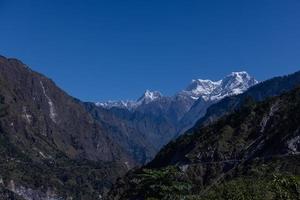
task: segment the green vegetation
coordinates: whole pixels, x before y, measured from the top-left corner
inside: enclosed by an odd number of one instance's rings
[[[161,169],[154,170],[148,169],[143,169],[131,176],[129,183],[130,189],[126,191],[126,194],[120,199],[135,199],[158,200],[182,200],[226,200],[224,199],[233,200],[296,200],[300,199],[300,176],[280,173],[268,174],[264,176],[260,176],[261,174],[267,172],[262,172],[262,171],[255,175],[251,174],[251,175],[238,176],[232,179],[226,180],[221,184],[213,187],[203,194],[201,190],[196,190],[197,186],[194,182],[189,181],[185,174],[175,167],[168,167]],[[262,166],[256,166],[255,169],[260,171]]]
[[[189,193],[192,188],[192,183],[188,181],[183,173],[175,167],[168,167],[160,170],[142,169],[132,177],[130,179],[130,189],[127,193],[124,198],[126,198],[134,196],[134,198],[140,199],[155,200],[174,199],[174,198],[178,199]]]
[[[25,152],[20,149],[20,147],[11,142],[11,139],[7,133],[3,130],[2,125],[7,114],[8,107],[4,104],[4,98],[0,96],[0,155],[0,177],[3,181],[2,191],[0,191],[0,195],[9,196],[9,198],[14,199],[11,193],[5,188],[12,179],[16,185],[46,193],[49,188],[60,197],[72,197],[73,200],[96,200],[102,192],[106,192],[103,189],[111,187],[111,182],[102,177],[107,177],[118,176],[118,172],[114,168],[113,163],[96,162],[84,160],[71,160],[62,153],[58,153],[55,158],[33,159],[33,158],[37,157],[39,152]],[[109,171],[113,171],[114,169],[116,173],[109,174]]]
[[[83,199],[88,200],[93,200],[97,198],[102,191],[102,189],[111,187],[111,184],[107,181],[101,178],[105,176],[103,173],[103,168],[111,166],[109,164],[86,161],[71,161],[64,157],[56,159],[56,163],[52,163],[51,161],[40,162],[36,162],[26,157],[26,155],[21,152],[11,144],[9,142],[3,135],[0,135],[0,150],[2,156],[0,160],[0,174],[6,184],[12,179],[18,185],[36,190],[42,190],[45,194],[48,188],[49,188],[57,193],[60,197],[73,197],[74,200],[79,200]]]
[[[194,183],[188,180],[188,178],[178,169],[174,167],[166,167],[168,168],[154,170],[148,169],[144,169],[131,176],[129,183],[130,189],[126,191],[126,194],[120,199],[135,199],[158,200],[300,200],[300,176],[291,175],[287,173],[281,173],[267,174],[264,176],[255,175],[251,174],[251,175],[238,176],[232,179],[224,180],[221,184],[211,187],[208,191],[204,192],[201,190],[195,190],[198,186]],[[253,167],[259,170],[259,167]]]
[[[299,176],[278,175],[272,175],[272,176],[261,178],[245,177],[241,177],[223,184],[214,188],[206,195],[204,197],[198,198],[199,200],[224,200],[222,199],[238,200],[296,200],[300,199],[300,181]],[[193,199],[197,199],[197,198],[190,198]]]

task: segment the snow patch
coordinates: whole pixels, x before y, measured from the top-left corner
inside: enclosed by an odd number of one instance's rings
[[[269,113],[265,116],[263,118],[260,124],[261,128],[260,132],[263,133],[267,124],[270,119],[279,108],[279,102],[277,102],[271,106]]]
[[[130,169],[129,161],[128,163],[127,161],[123,163],[126,165],[127,169]]]
[[[42,152],[42,151],[35,147],[32,148],[44,159],[53,159],[51,155],[48,155]]]
[[[47,158],[47,156],[45,156],[45,154],[43,152],[39,151],[39,153],[43,158]]]
[[[15,182],[12,179],[9,183],[8,188],[9,190],[25,199],[26,200],[63,200],[64,198],[58,196],[50,189],[47,190],[46,193],[39,191],[41,190],[36,190],[22,186],[16,186]]]
[[[189,166],[190,165],[185,164],[187,165],[183,165],[179,166],[179,167],[182,172],[186,172]]]
[[[57,122],[56,118],[57,116],[55,109],[54,104],[50,97],[47,94],[44,86],[42,81],[40,81],[41,87],[42,87],[43,93],[46,98],[48,102],[49,108],[49,116],[54,123],[58,123]]]
[[[23,112],[22,116],[26,121],[26,122],[30,124],[32,120],[32,116],[31,115],[27,113],[27,109],[26,106],[23,106]],[[13,122],[12,125],[13,127]]]
[[[292,151],[293,154],[298,153],[300,152],[298,150],[300,146],[300,136],[297,136],[293,138],[288,141],[287,142],[288,148],[291,152]]]

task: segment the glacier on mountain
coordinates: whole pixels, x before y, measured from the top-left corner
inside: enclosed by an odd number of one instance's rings
[[[144,105],[159,99],[163,97],[163,96],[160,92],[156,91],[154,91],[146,90],[144,94],[139,98],[135,101],[129,100],[111,101],[103,102],[96,102],[95,104],[100,107],[103,107],[108,109],[113,107],[126,108],[130,110],[134,109],[140,106],[140,105]]]
[[[181,99],[183,98],[190,99],[190,101],[197,101],[200,97],[205,101],[218,101],[228,96],[236,95],[242,93],[252,86],[259,82],[252,77],[245,71],[240,72],[233,72],[227,76],[223,79],[216,81],[201,79],[197,79],[193,80],[185,89],[177,93],[173,96],[168,98],[172,101],[176,101],[176,99]],[[103,107],[108,109],[113,107],[126,108],[132,111],[142,105],[148,104],[159,100],[165,97],[159,91],[154,91],[146,90],[144,94],[136,101],[129,100],[125,101],[114,101],[100,102],[94,103],[98,106]]]

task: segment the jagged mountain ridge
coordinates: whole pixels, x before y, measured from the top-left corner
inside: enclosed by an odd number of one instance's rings
[[[178,136],[186,131],[193,126],[189,126],[189,124],[197,125],[195,127],[207,124],[215,120],[224,115],[232,112],[240,107],[247,99],[251,98],[256,101],[261,101],[269,97],[279,95],[294,88],[298,85],[300,85],[300,72],[295,72],[295,73],[285,76],[274,77],[274,78],[261,82],[251,87],[243,93],[226,97],[223,99],[210,105],[205,104],[205,103],[201,98],[195,103],[187,114],[182,118],[181,123],[183,128],[178,132]],[[194,116],[199,116],[199,113],[202,113],[201,117],[198,118]],[[196,121],[191,122],[194,118]],[[205,109],[205,112],[202,111]]]
[[[191,84],[184,90],[180,92],[179,93],[179,94],[188,96],[192,98],[197,100],[200,98],[204,99],[205,101],[212,100],[212,101],[217,100],[223,99],[225,97],[235,95],[242,93],[252,86],[258,83],[259,82],[252,77],[246,72],[244,71],[241,72],[233,72],[225,77],[224,79],[218,81],[204,80],[201,79],[193,80]]]
[[[280,95],[285,92],[289,91],[300,85],[300,71],[299,71],[292,74],[284,76],[275,77],[271,79],[262,82],[250,88],[245,92],[241,94],[234,96],[227,97],[211,106],[207,110],[206,114],[196,122],[195,127],[199,127],[210,123],[221,117],[234,111],[240,108],[240,106],[250,99],[254,101],[262,101],[269,97]]]
[[[158,99],[163,97],[161,93],[157,91],[154,91],[146,90],[144,94],[139,98],[136,101],[128,100],[115,101],[99,102],[94,103],[98,106],[109,109],[112,108],[116,107],[117,108],[125,108],[129,110],[131,110],[135,109],[140,106],[144,104],[147,104]]]
[[[192,82],[185,89],[177,93],[173,96],[168,98],[173,101],[176,101],[176,97],[181,96],[195,100],[202,98],[206,101],[211,100],[219,100],[227,96],[236,95],[242,93],[250,87],[258,83],[259,82],[252,77],[245,71],[239,72],[233,72],[225,77],[224,79],[217,81],[198,79],[190,81]],[[146,90],[144,94],[139,98],[135,101],[128,100],[100,102],[96,102],[96,105],[103,107],[108,109],[113,107],[126,108],[130,110],[137,109],[141,106],[145,104],[149,104],[151,102],[158,101],[163,98],[166,98],[158,91],[154,91]]]
[[[300,127],[298,121],[300,117],[300,87],[291,91],[258,103],[250,99],[240,106],[240,110],[223,117],[210,125],[193,128],[189,134],[183,135],[175,141],[171,142],[160,151],[154,160],[144,167],[131,172],[115,185],[108,198],[116,200],[121,199],[135,200],[140,199],[198,199],[202,200],[223,199],[298,199],[300,195],[299,191],[300,187],[299,179],[300,175]]]
[[[136,101],[124,101],[97,103],[95,107],[91,103],[87,104],[87,110],[99,121],[103,121],[111,126],[114,131],[116,140],[124,147],[128,149],[134,156],[138,162],[143,163],[150,161],[158,150],[176,136],[178,132],[193,125],[199,118],[205,114],[207,108],[214,103],[227,96],[238,94],[244,91],[258,82],[246,72],[233,72],[227,76],[222,80],[214,82],[209,80],[194,80],[185,89],[170,97],[164,96],[159,92],[156,91],[152,92],[148,90]]]

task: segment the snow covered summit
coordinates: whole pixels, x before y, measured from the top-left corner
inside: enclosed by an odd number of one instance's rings
[[[186,99],[189,101],[189,107],[192,102],[197,100],[201,98],[205,101],[218,101],[228,96],[236,95],[242,93],[252,86],[259,82],[252,77],[245,71],[240,72],[233,72],[221,80],[216,81],[199,79],[194,80],[183,90],[177,93],[173,97],[167,98],[171,101]],[[142,105],[148,104],[152,102],[159,102],[159,100],[165,97],[159,91],[154,91],[146,90],[144,94],[136,101],[115,101],[101,102],[97,102],[96,105],[106,108],[118,107],[122,108],[126,108],[131,110],[137,108]]]
[[[108,109],[114,107],[125,108],[130,109],[128,110],[134,109],[141,105],[147,104],[154,101],[159,99],[163,97],[163,96],[160,92],[156,91],[154,91],[146,90],[142,96],[135,101],[129,100],[113,101],[101,102],[97,102],[96,105],[101,107],[108,108]]]
[[[250,87],[258,83],[259,82],[252,77],[246,72],[242,71],[243,72],[233,72],[225,77],[224,79],[217,81],[197,79],[198,80],[193,80],[189,86],[184,90],[178,93],[180,95],[184,95],[196,100],[200,98],[200,97],[204,99],[206,101],[211,101],[220,100],[225,97],[235,95],[242,93],[248,89]]]

